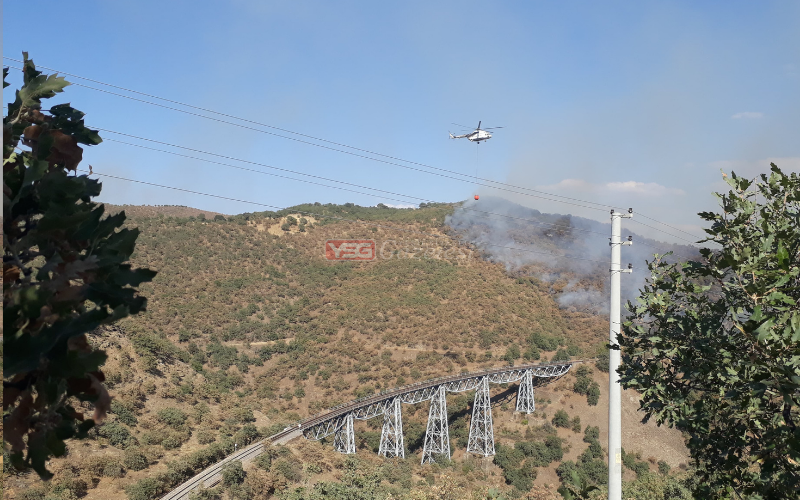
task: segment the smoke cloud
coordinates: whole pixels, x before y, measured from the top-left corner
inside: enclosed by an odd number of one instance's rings
[[[607,314],[610,256],[609,239],[611,231],[610,224],[565,214],[544,213],[498,197],[483,197],[478,201],[468,200],[445,221],[455,237],[473,246],[489,261],[503,264],[510,275],[519,277],[531,276],[550,284],[550,289],[561,308],[599,314]],[[623,221],[622,239],[632,236],[633,245],[622,247],[622,267],[633,264],[633,273],[623,275],[621,287],[623,301],[635,299],[647,276],[646,260],[653,260],[653,255],[673,251],[672,261],[698,257],[697,250],[693,247],[666,243],[643,237],[626,229]]]

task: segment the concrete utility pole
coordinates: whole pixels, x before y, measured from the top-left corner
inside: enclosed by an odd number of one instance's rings
[[[621,419],[621,388],[617,371],[620,364],[620,350],[610,349],[609,354],[609,404],[608,459],[609,470],[608,481],[608,500],[621,500],[622,494]],[[611,224],[612,232],[610,240],[611,254],[611,261],[610,276],[611,280],[610,293],[610,345],[617,346],[617,336],[620,331],[620,277],[623,272],[632,273],[632,265],[628,264],[628,269],[621,269],[621,245],[632,245],[632,237],[628,237],[627,241],[621,241],[621,218],[632,218],[633,211],[630,207],[627,214],[618,213],[611,209]]]

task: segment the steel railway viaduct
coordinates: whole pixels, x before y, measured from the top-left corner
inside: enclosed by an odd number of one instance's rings
[[[430,400],[429,413],[421,460],[422,464],[434,462],[438,456],[450,457],[450,447],[445,393],[475,390],[467,452],[487,457],[495,454],[494,439],[489,384],[519,383],[515,411],[529,413],[534,411],[534,387],[552,382],[567,373],[574,364],[582,363],[589,360],[578,360],[502,367],[436,378],[389,390],[343,404],[302,420],[265,440],[273,444],[283,444],[302,436],[308,439],[319,440],[332,435],[336,451],[348,454],[355,453],[354,420],[365,420],[380,416],[384,418],[378,455],[386,457],[406,457],[403,438],[401,404],[415,404]],[[201,486],[211,487],[220,481],[222,465],[233,460],[250,461],[264,451],[264,442],[259,442],[238,451],[206,469],[165,495],[162,500],[187,500],[191,491]]]

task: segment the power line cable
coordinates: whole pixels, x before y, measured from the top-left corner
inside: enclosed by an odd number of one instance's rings
[[[127,91],[196,109],[224,116],[297,135],[384,157],[462,176],[469,175],[446,169],[439,168],[374,152],[367,150],[303,134],[223,113],[152,95],[99,81],[40,65],[40,67],[78,78]],[[214,118],[180,109],[93,87],[74,82],[70,82],[74,85],[156,106],[231,125],[323,148],[412,170],[470,183],[471,180],[461,179],[383,160],[304,141],[297,139]],[[605,207],[611,207],[609,205],[563,196],[481,178],[475,177],[477,179],[494,184],[512,187],[526,191],[545,194],[549,196]],[[482,186],[521,195],[539,198],[549,201],[563,203],[589,209],[601,210],[600,208],[581,205],[564,201],[501,188],[484,184],[477,184]],[[649,225],[641,224],[688,243],[695,243],[688,240]],[[641,214],[646,218],[694,237],[695,236],[667,224]],[[4,58],[17,62],[24,62],[4,55]],[[21,71],[22,68],[11,67]],[[146,141],[151,139],[139,138]],[[110,132],[117,133],[109,130],[105,130]]]
[[[292,207],[280,207],[260,202],[257,202],[197,191],[138,180],[120,177],[115,175],[92,171],[90,175],[97,175],[124,181],[147,185],[167,189],[199,195],[243,203],[264,207],[271,208],[279,211],[292,209]],[[296,212],[305,215],[322,218],[336,220],[392,230],[418,234],[434,237],[439,237],[439,235],[422,231],[405,229],[362,221],[354,219],[350,219],[296,210]],[[528,253],[539,254],[554,257],[593,262],[608,265],[609,262],[566,255],[562,255],[514,247],[486,243],[484,246],[508,249]],[[77,169],[77,171],[89,173],[89,170]]]
[[[396,201],[403,203],[409,203],[409,199],[398,199],[372,193],[367,193],[355,190],[337,186],[333,186],[305,179],[299,179],[260,170],[252,169],[208,159],[183,154],[113,139],[107,138],[108,141],[172,155],[184,158],[201,161],[213,164],[255,173],[296,181],[329,188],[337,189],[367,196],[378,197],[381,199]],[[406,196],[405,195],[374,189],[383,193],[393,194],[397,196]],[[320,178],[334,182],[351,185],[346,182]],[[408,195],[407,198],[421,199]],[[373,189],[375,188],[363,187],[366,189]],[[236,160],[240,162],[245,160]],[[277,170],[286,170],[281,168]],[[317,176],[310,176],[318,178]],[[288,172],[297,173],[292,171]]]
[[[98,130],[181,149],[264,167],[281,171],[360,188],[426,202],[436,202],[433,200],[369,187],[305,173],[261,163],[197,149],[133,135],[98,127],[93,127]],[[258,173],[284,178],[301,182],[305,182],[326,187],[335,187],[317,183],[283,176],[209,160],[159,149],[112,139],[106,139],[110,141],[141,148],[207,162]],[[536,224],[542,224],[606,236],[604,233],[567,226],[554,224],[501,214],[462,207],[462,209],[470,211],[530,222]],[[689,242],[690,241],[654,227],[641,223],[646,226],[679,239]],[[370,196],[375,196],[374,194],[361,192],[342,188],[336,188]],[[395,201],[407,203],[409,200],[400,200],[392,198],[386,198]]]
[[[165,98],[135,90],[103,82],[41,65],[40,67],[77,78],[133,93],[183,106],[261,126],[335,145],[391,159],[457,175],[465,176],[466,174],[436,167],[355,147],[278,127],[205,108]],[[293,138],[283,136],[229,122],[171,107],[100,89],[73,82],[72,84],[93,90],[103,92],[176,111],[232,125],[237,126],[291,140],[298,140]],[[549,196],[605,207],[611,207],[608,205],[554,194],[499,182],[488,179],[478,178],[476,173],[476,179],[495,184],[537,193],[545,194]],[[638,215],[698,239],[704,239],[692,234],[643,214],[639,213]],[[298,141],[303,143],[329,149],[347,154],[353,153],[323,146],[303,141]],[[653,227],[647,226],[684,241],[689,241]],[[3,58],[20,63],[25,62],[5,55]],[[360,155],[354,155],[360,157],[377,161],[381,160]],[[405,168],[411,168],[401,165],[383,161],[387,163]],[[481,184],[485,187],[498,189],[494,186],[488,186]],[[430,173],[419,169],[412,169],[419,171]],[[561,200],[547,200],[561,202]]]
[[[432,200],[350,183],[304,173],[260,163],[205,151],[187,147],[126,134],[106,129],[98,128],[106,132],[118,134],[200,153],[248,163],[295,174],[347,185],[422,201],[427,202],[437,202]],[[122,144],[181,157],[252,172],[320,186],[333,188],[368,196],[379,197],[374,193],[366,193],[358,191],[290,177],[215,161],[146,146],[113,139],[106,137],[106,141]],[[461,206],[461,210],[468,211],[527,222],[537,225],[595,234],[605,236],[605,233],[569,226],[491,212],[472,209]],[[383,199],[407,203],[410,201],[382,196]]]
[[[102,128],[96,128],[102,131],[160,144],[176,148],[188,150],[204,154],[261,166],[268,168],[314,178],[397,196],[428,202],[436,202],[432,200],[355,184],[273,166],[265,164],[214,153],[142,137]],[[333,188],[368,196],[379,196],[373,193],[366,193],[350,189],[327,185],[303,179],[298,179],[211,160],[145,146],[109,138],[105,138],[108,141],[113,142],[195,160],[201,161],[242,170],[311,184],[320,186]],[[605,236],[605,233],[567,226],[491,212],[477,210],[464,207],[460,207],[461,210],[469,211],[528,222],[537,225],[544,225]],[[384,199],[406,203],[410,201],[383,196]]]
[[[640,213],[636,214],[654,222],[658,223],[680,232],[688,235],[699,240],[701,240],[705,238],[700,238],[693,234],[663,222],[662,222]]]
[[[646,227],[653,229],[657,231],[688,243],[691,245],[695,244],[696,242],[688,240],[684,238],[667,232],[663,230],[636,220],[632,219],[630,220]]]
[[[107,141],[132,146],[185,158],[237,169],[310,184],[342,190],[367,196],[378,197],[382,199],[407,203],[409,199],[398,199],[372,193],[368,193],[340,187],[328,185],[304,179],[298,179],[290,177],[211,160],[159,149],[114,139],[106,138]],[[571,231],[577,231],[606,236],[606,234],[572,226],[568,226],[492,212],[483,211],[462,207],[458,209],[473,212],[522,221],[542,226],[550,226]],[[401,194],[335,180],[274,167],[268,167],[303,175],[308,175],[315,178],[377,191],[422,201],[436,203],[435,201],[414,196]],[[242,160],[230,157],[225,157],[238,161],[253,163],[246,160]],[[264,165],[259,163],[255,165]]]
[[[242,159],[178,145],[115,131],[109,129],[94,127],[98,130],[172,147],[250,164],[299,175],[374,191],[387,194],[428,202],[436,202],[434,200],[388,191],[315,175]],[[507,218],[530,222],[536,224],[541,224],[584,232],[605,235],[605,234],[589,230],[538,221],[530,219],[483,211],[462,207],[463,210],[494,215]],[[242,168],[227,164],[177,153],[118,140],[107,138],[106,140],[136,147],[174,155],[236,168]],[[250,169],[243,169],[261,174],[266,172]],[[277,176],[302,182],[307,182],[301,179],[294,179],[289,177]],[[374,194],[351,191],[361,194],[375,196]],[[409,202],[406,200],[392,199],[395,201]],[[312,183],[319,185],[323,184]]]
[[[114,88],[206,112],[269,128],[350,149],[443,172],[466,177],[471,176],[462,173],[388,155],[304,134],[224,113],[196,106],[99,81],[39,65],[42,68]],[[298,142],[388,164],[426,173],[433,174],[432,172],[411,167],[325,146],[282,135],[203,115],[118,93],[74,82],[70,82],[74,85],[156,106],[175,111],[255,131]],[[482,178],[475,177],[479,180],[490,183],[554,197],[611,209],[610,205],[559,195]],[[20,60],[4,56],[5,59],[23,63]],[[483,186],[498,189],[496,186]],[[562,200],[548,200],[560,202]],[[596,209],[595,207],[582,207]]]

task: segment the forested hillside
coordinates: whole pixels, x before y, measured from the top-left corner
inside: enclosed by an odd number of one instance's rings
[[[565,271],[545,282],[528,267],[512,269],[463,240],[444,222],[454,206],[434,205],[418,209],[367,208],[316,204],[281,212],[228,216],[151,208],[129,210],[128,225],[141,229],[132,263],[159,271],[155,279],[140,288],[149,301],[147,312],[124,320],[92,338],[110,356],[104,370],[113,401],[111,417],[84,442],[71,442],[68,455],[50,463],[56,477],[44,485],[34,476],[10,477],[6,483],[7,498],[154,498],[241,446],[269,435],[312,413],[373,392],[450,373],[535,360],[601,358],[609,327],[602,313],[557,303],[557,294],[576,281],[601,291],[603,283]],[[497,456],[486,460],[464,455],[473,393],[448,396],[453,459],[448,463],[421,467],[419,463],[428,405],[403,406],[407,460],[387,461],[377,458],[381,419],[356,423],[357,456],[335,454],[330,444],[300,440],[272,449],[244,471],[230,470],[223,485],[204,494],[204,498],[433,498],[561,498],[555,490],[564,485],[573,489],[605,482],[606,375],[592,361],[557,382],[536,390],[537,413],[527,416],[513,413],[516,384],[492,389]],[[635,492],[654,491],[652,498],[682,498],[681,474],[687,459],[680,432],[638,423],[636,394],[624,393],[625,478],[632,497],[646,498]],[[323,257],[326,239],[374,238],[379,258],[370,262],[330,262]]]

